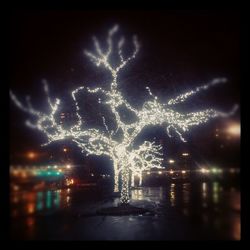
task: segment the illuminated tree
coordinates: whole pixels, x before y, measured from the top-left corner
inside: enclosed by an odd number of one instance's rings
[[[92,37],[95,49],[95,53],[84,50],[84,54],[93,62],[95,66],[104,68],[110,73],[112,78],[108,89],[98,87],[92,89],[88,87],[82,86],[76,89],[71,93],[76,109],[76,114],[77,120],[76,124],[66,129],[57,121],[56,116],[60,103],[60,99],[51,100],[49,93],[47,81],[43,81],[45,91],[50,110],[48,114],[35,110],[32,105],[28,96],[26,99],[27,105],[22,104],[12,92],[9,93],[14,102],[19,108],[35,117],[34,121],[26,121],[27,126],[40,131],[47,136],[48,142],[44,146],[59,140],[70,139],[87,155],[107,156],[112,160],[114,168],[114,191],[119,192],[119,175],[121,175],[121,204],[129,204],[129,187],[130,175],[133,179],[135,174],[139,175],[141,181],[142,171],[148,170],[154,167],[161,167],[162,160],[161,146],[157,145],[153,142],[146,141],[137,148],[134,144],[137,137],[145,127],[160,125],[164,127],[169,137],[173,137],[171,133],[175,132],[182,141],[186,141],[183,137],[183,133],[188,131],[190,127],[207,122],[210,118],[230,116],[235,110],[236,106],[230,113],[224,113],[211,109],[183,114],[174,110],[172,106],[185,101],[189,97],[199,92],[219,83],[225,82],[226,78],[218,78],[205,85],[198,87],[194,90],[180,95],[164,103],[160,103],[157,96],[153,95],[148,87],[146,87],[151,98],[143,104],[141,108],[134,108],[124,97],[118,87],[118,77],[121,70],[131,61],[136,57],[140,47],[136,35],[132,39],[134,47],[132,54],[125,58],[123,51],[125,40],[122,36],[116,45],[112,44],[114,35],[118,30],[118,25],[116,25],[108,32],[107,43],[107,50],[105,51],[101,48],[100,44],[96,37]],[[114,117],[116,128],[112,130],[108,127],[104,116],[102,117],[103,123],[103,129],[90,128],[83,119],[77,96],[80,91],[85,91],[90,94],[100,94],[99,103],[106,106],[111,112]],[[132,122],[126,122],[121,119],[120,107],[124,107],[136,117],[136,120]],[[116,66],[111,64],[111,54],[117,53],[119,61]],[[120,136],[116,137],[119,132]]]

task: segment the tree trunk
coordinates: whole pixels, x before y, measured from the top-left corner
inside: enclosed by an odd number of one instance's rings
[[[120,201],[122,205],[125,205],[129,203],[129,190],[130,192],[129,185],[129,170],[128,166],[125,166],[122,170],[122,185],[121,196]]]
[[[139,175],[139,186],[142,186],[142,172],[140,172]]]
[[[131,187],[134,187],[135,186],[134,177],[135,177],[133,173],[131,175]]]
[[[114,188],[113,192],[119,192],[119,175],[118,166],[118,162],[116,161],[113,162],[114,166]]]

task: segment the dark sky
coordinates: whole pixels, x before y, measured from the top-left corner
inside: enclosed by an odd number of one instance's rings
[[[214,88],[192,99],[188,104],[191,110],[203,109],[209,107],[214,107],[226,111],[230,109],[234,103],[239,103],[240,41],[240,22],[239,13],[230,11],[120,11],[14,11],[9,19],[10,43],[9,51],[10,87],[20,98],[28,94],[33,98],[34,106],[44,109],[46,107],[45,98],[43,94],[41,80],[45,78],[50,84],[52,95],[67,99],[71,90],[81,85],[92,86],[97,86],[98,83],[108,81],[108,76],[94,67],[83,54],[83,49],[93,49],[91,36],[95,34],[101,41],[106,38],[106,32],[115,23],[120,24],[120,34],[124,34],[126,38],[128,54],[130,50],[130,38],[136,33],[141,44],[141,48],[137,58],[122,72],[120,77],[121,89],[130,102],[140,106],[148,97],[144,86],[150,86],[153,93],[157,94],[162,100],[209,81],[215,77],[228,77],[228,83]],[[22,124],[27,116],[10,104],[10,141],[11,153],[22,152],[31,148],[39,148],[39,144],[44,143],[44,136],[30,130]],[[239,115],[235,117],[239,120]]]

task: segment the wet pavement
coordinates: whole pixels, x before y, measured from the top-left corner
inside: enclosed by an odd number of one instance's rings
[[[109,193],[95,188],[89,189],[70,189],[48,190],[41,192],[13,192],[11,198],[11,239],[25,239],[32,240],[36,239],[55,240],[200,240],[204,239],[215,240],[240,240],[240,192],[239,187],[232,185],[226,185],[216,181],[211,182],[183,183],[169,183],[168,185],[160,187],[146,187],[135,189],[131,191],[131,204],[140,207],[153,211],[153,214],[149,214],[128,216],[105,216],[96,214],[96,210],[104,207],[115,206],[119,203],[119,198],[112,197]]]

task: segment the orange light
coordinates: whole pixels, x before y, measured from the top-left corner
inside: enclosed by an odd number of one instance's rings
[[[27,157],[30,159],[34,159],[36,156],[37,155],[33,152],[28,152]]]
[[[21,176],[22,178],[26,178],[27,177],[27,173],[23,171],[21,174]]]
[[[35,209],[34,203],[28,203],[27,207],[27,211],[29,215],[30,214],[34,213]]]

